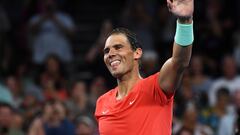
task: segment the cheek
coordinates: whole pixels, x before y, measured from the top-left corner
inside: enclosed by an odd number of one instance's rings
[[[103,61],[106,65],[107,58],[108,57],[104,55],[103,60]]]
[[[105,58],[103,61],[106,67],[107,65],[108,67],[106,60],[105,62]]]
[[[133,56],[131,55],[130,55],[126,57],[126,61],[128,65],[128,66],[132,66],[133,65],[135,60]]]

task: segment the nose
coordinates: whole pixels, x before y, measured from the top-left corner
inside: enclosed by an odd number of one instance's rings
[[[114,49],[110,49],[108,55],[110,58],[116,55],[116,51]]]

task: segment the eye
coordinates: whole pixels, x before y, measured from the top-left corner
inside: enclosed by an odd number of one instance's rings
[[[109,52],[110,49],[109,48],[105,48],[103,51],[104,54],[110,53]]]
[[[117,50],[118,50],[122,48],[123,46],[124,45],[118,44],[113,47]]]

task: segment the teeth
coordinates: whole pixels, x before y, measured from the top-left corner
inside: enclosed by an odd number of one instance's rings
[[[120,64],[120,61],[118,60],[111,62],[110,66],[111,65],[112,66],[116,66]]]

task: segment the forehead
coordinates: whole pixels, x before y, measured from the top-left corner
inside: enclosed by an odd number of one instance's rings
[[[3,106],[4,107],[0,107],[0,112],[9,112],[10,114],[11,110],[9,107]]]
[[[125,45],[129,45],[130,47],[130,44],[127,38],[124,34],[114,34],[110,36],[109,36],[106,41],[105,46],[105,48],[107,48],[117,44]]]

